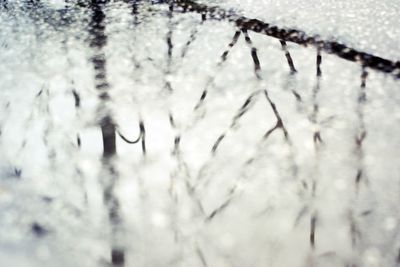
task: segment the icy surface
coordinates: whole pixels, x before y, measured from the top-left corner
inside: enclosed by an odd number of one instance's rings
[[[108,4],[100,10],[105,16],[102,25],[93,26],[102,16],[94,16],[92,8],[72,5],[66,10],[62,1],[49,0],[33,7],[24,1],[9,1],[6,9],[2,7],[0,17],[0,266],[111,266],[121,266],[120,261],[111,259],[111,251],[116,248],[123,250],[125,266],[255,266],[399,266],[400,136],[400,82],[393,77],[369,69],[365,87],[361,85],[362,69],[358,64],[322,53],[321,77],[316,76],[316,50],[287,43],[297,71],[296,75],[291,73],[279,40],[249,32],[252,44],[256,48],[261,70],[255,72],[250,48],[242,33],[232,49],[228,49],[237,28],[224,21],[202,21],[198,14],[170,12],[167,5],[142,2],[136,8],[122,1]],[[374,7],[367,1],[333,1],[316,4],[311,1],[290,2],[282,0],[253,5],[244,1],[218,2],[223,6],[236,8],[247,16],[262,17],[286,26],[315,31],[323,36],[333,36],[367,50],[398,59],[398,28],[394,16],[398,3],[391,1],[374,2]],[[372,24],[381,24],[379,19],[358,14],[360,6],[374,14],[386,12],[389,23],[379,30],[370,28]],[[116,135],[116,151],[109,157],[103,155],[104,134]],[[326,20],[316,10],[341,16],[342,22]],[[132,141],[141,136],[137,144],[127,144],[117,133]],[[106,43],[96,42],[102,35],[107,36]],[[145,129],[145,140],[140,130],[140,121]],[[224,51],[229,51],[225,61],[220,58]],[[106,132],[113,123],[116,130]],[[199,102],[206,89],[207,96]]]
[[[266,22],[282,27],[294,28],[303,30],[310,34],[319,35],[325,39],[335,40],[349,45],[352,47],[383,57],[399,61],[400,59],[400,50],[399,46],[400,34],[399,22],[400,8],[400,1],[392,0],[375,1],[373,0],[354,1],[340,0],[287,0],[215,0],[213,1],[203,0],[202,3],[217,5],[229,9],[240,11],[240,13],[249,17],[262,19]]]

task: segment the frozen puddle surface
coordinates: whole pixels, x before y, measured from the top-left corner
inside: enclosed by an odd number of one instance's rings
[[[205,19],[200,15],[153,2],[117,1],[89,6],[72,4],[66,9],[60,0],[31,4],[24,1],[9,1],[0,12],[0,222],[0,266],[11,266],[354,266],[398,266],[400,243],[399,231],[400,171],[400,82],[392,75],[382,73],[316,50],[288,42],[284,48],[278,39],[248,31],[241,32],[230,22]],[[294,66],[288,64],[289,53]]]

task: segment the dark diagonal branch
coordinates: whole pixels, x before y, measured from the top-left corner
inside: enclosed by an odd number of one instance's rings
[[[228,47],[223,53],[220,58],[220,60],[217,64],[217,68],[220,69],[224,62],[226,62],[229,53],[234,46],[237,42],[241,34],[241,31],[236,31],[231,41],[228,45]],[[205,87],[199,100],[194,109],[196,110],[200,108],[203,104],[208,93],[208,90],[212,83],[213,85],[215,78],[215,74],[214,76],[210,76],[207,81]]]
[[[285,41],[284,40],[280,40],[280,42],[283,52],[284,50],[285,56],[286,57],[291,73],[293,74],[297,72],[296,68],[295,68],[293,60],[290,53],[289,52],[287,48],[287,45]]]
[[[241,30],[244,34],[246,43],[247,43],[251,50],[251,55],[254,65],[254,71],[257,78],[258,79],[260,80],[261,78],[261,73],[260,75],[261,70],[261,66],[257,53],[257,49],[254,47],[250,37],[246,29]]]
[[[400,78],[400,62],[386,59],[364,52],[357,50],[337,41],[323,40],[319,35],[309,35],[303,31],[295,29],[280,28],[257,19],[253,19],[242,16],[230,10],[228,11],[218,7],[211,7],[207,5],[201,4],[191,0],[175,0],[174,4],[182,8],[184,12],[196,12],[202,14],[206,14],[207,18],[218,20],[226,20],[235,23],[238,28],[263,34],[282,40],[286,42],[291,42],[306,46],[308,45],[318,47],[325,52],[329,54],[333,54],[339,57],[349,61],[357,62],[366,67],[394,75],[396,78]]]
[[[188,50],[191,45],[196,39],[198,35],[199,27],[199,26],[203,25],[203,24],[205,20],[206,19],[204,15],[202,15],[201,22],[192,29],[194,30],[192,30],[189,38],[182,49],[181,54],[181,58],[184,58],[186,55]]]
[[[242,105],[234,116],[230,125],[229,129],[221,134],[214,143],[213,148],[212,146],[211,152],[213,156],[215,155],[218,148],[223,139],[225,138],[229,131],[235,129],[237,125],[239,120],[243,115],[247,113],[254,104],[255,102],[255,98],[260,92],[261,91],[256,91],[251,94],[245,101],[243,105]]]

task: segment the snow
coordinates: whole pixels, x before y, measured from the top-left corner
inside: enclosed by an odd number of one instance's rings
[[[400,13],[400,2],[392,0],[376,1],[370,0],[362,1],[328,0],[322,1],[316,0],[219,0],[217,1],[202,1],[202,3],[219,6],[237,11],[241,14],[251,18],[258,18],[268,23],[282,27],[293,28],[305,31],[311,35],[320,35],[323,39],[339,41],[352,47],[378,56],[390,59],[394,61],[400,61],[400,52],[398,44],[400,37],[400,29],[394,26],[399,22],[398,17]]]
[[[105,6],[107,44],[103,47],[90,47],[88,25],[92,18],[92,12],[83,7],[72,7],[65,13],[62,1],[47,1],[41,6],[27,8],[25,1],[9,1],[8,8],[0,11],[0,164],[0,266],[111,266],[111,251],[116,244],[124,248],[126,266],[398,266],[399,239],[400,154],[400,83],[395,78],[369,69],[365,88],[360,87],[362,68],[355,63],[322,53],[322,77],[316,77],[316,50],[287,43],[297,71],[295,75],[291,74],[279,40],[249,32],[261,65],[260,79],[256,78],[250,48],[241,35],[224,62],[220,60],[237,29],[225,21],[201,21],[199,14],[175,13],[169,16],[168,6],[141,2],[136,19],[129,4],[118,0]],[[252,2],[246,1],[222,1],[206,2],[235,10],[247,16],[337,39],[356,48],[395,60],[399,57],[396,13],[399,7],[395,1],[382,1],[373,5],[367,1],[281,1]],[[112,117],[119,132],[132,141],[140,135],[140,120],[145,126],[146,155],[140,144],[127,144],[117,135],[117,152],[112,159],[104,158],[101,122],[107,116]],[[104,55],[109,100],[101,99],[92,56]],[[113,202],[107,200],[106,187],[111,184],[111,193],[118,201],[117,212],[122,221],[116,224],[109,216]],[[315,219],[315,243],[310,242],[310,233]],[[205,100],[198,105],[205,88],[208,92]],[[383,27],[378,31],[372,28],[376,23]],[[274,129],[267,138],[263,137],[269,129]],[[79,94],[79,106],[75,94]]]

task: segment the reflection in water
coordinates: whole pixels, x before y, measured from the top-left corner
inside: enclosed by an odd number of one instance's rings
[[[108,215],[111,225],[111,232],[112,236],[111,247],[111,263],[115,266],[124,266],[125,260],[125,251],[122,239],[123,235],[122,231],[122,222],[120,214],[120,208],[119,201],[114,191],[116,182],[118,178],[118,174],[113,165],[113,160],[116,156],[116,127],[109,110],[107,110],[106,102],[111,100],[108,93],[109,85],[107,78],[106,63],[107,63],[105,54],[103,50],[107,42],[107,37],[105,31],[106,25],[105,21],[106,17],[103,9],[106,1],[98,0],[92,0],[91,5],[92,15],[89,29],[91,36],[90,46],[94,49],[94,54],[92,61],[94,68],[95,80],[96,88],[99,92],[100,104],[100,114],[99,122],[101,129],[103,145],[103,172],[100,174],[104,175],[103,182],[103,194],[104,202],[108,211]]]
[[[0,213],[0,262],[4,259],[7,266],[29,266],[20,262],[27,254],[30,266],[336,266],[393,266],[398,259],[399,243],[398,187],[399,119],[397,114],[400,101],[394,63],[359,52],[333,42],[325,42],[295,30],[280,29],[257,20],[249,20],[234,13],[200,5],[190,1],[68,1],[55,7],[52,1],[3,1],[1,3],[0,64]],[[364,64],[359,86],[359,67],[356,59]],[[293,43],[316,46],[317,50],[298,46]],[[368,70],[368,99],[365,93]],[[395,74],[385,76],[380,71]]]

